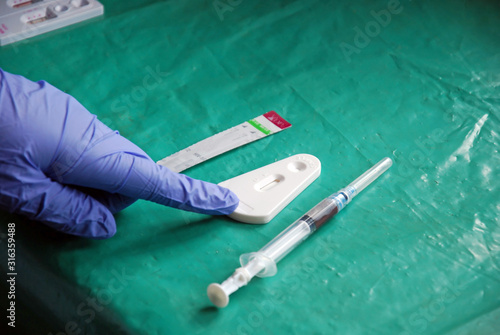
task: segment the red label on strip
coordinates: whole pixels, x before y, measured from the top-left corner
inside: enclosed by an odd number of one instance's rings
[[[291,124],[284,119],[277,113],[273,111],[271,111],[262,115],[270,121],[275,125],[281,129],[285,129],[292,126],[291,125]]]

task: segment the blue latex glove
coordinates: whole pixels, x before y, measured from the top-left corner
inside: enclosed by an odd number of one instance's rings
[[[238,199],[234,193],[217,185],[193,179],[156,164],[144,151],[102,123],[73,98],[44,81],[36,83],[19,76],[6,73],[0,69],[0,209],[24,215],[31,219],[43,222],[53,228],[69,234],[93,238],[108,238],[115,234],[116,226],[113,214],[133,203],[137,199],[144,199],[184,210],[208,214],[228,214],[234,211],[238,204]]]

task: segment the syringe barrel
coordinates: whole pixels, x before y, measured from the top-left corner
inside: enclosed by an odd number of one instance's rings
[[[346,206],[351,200],[355,196],[376,179],[392,165],[392,160],[389,158],[384,158],[346,187],[338,192],[323,200],[315,206],[299,219],[293,223],[262,248],[258,253],[264,255],[276,263],[284,257],[311,234]]]
[[[259,252],[265,255],[276,263],[284,257],[305,239],[313,232],[313,230],[308,223],[301,218],[293,223],[284,230],[281,233],[259,250]]]
[[[284,257],[310,235],[320,226],[327,221],[337,213],[338,213],[338,201],[334,198],[328,197],[315,206],[299,219],[293,223],[267,244],[258,251],[271,259],[276,263]]]

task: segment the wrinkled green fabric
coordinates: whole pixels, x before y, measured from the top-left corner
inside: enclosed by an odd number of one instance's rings
[[[4,233],[8,222],[16,222],[17,301],[17,330],[30,329],[31,333],[131,334],[500,334],[499,118],[500,114],[500,5],[495,1],[284,1],[128,1],[104,0],[105,16],[0,48],[0,67],[35,80],[44,79],[75,97],[101,120],[144,149],[155,161],[223,130],[273,109],[294,125],[289,129],[232,151],[185,171],[190,176],[216,183],[297,153],[311,153],[322,161],[322,175],[266,226],[245,225],[226,218],[187,213],[139,200],[117,216],[118,234],[109,240],[93,241],[62,235],[25,218],[1,213],[0,222]],[[254,280],[232,296],[228,307],[221,310],[212,307],[205,293],[208,284],[226,279],[238,265],[239,254],[255,251],[327,195],[340,189],[386,155],[396,162],[388,172],[358,196],[347,208],[279,263],[277,276]],[[2,239],[2,271],[6,273],[5,235]]]

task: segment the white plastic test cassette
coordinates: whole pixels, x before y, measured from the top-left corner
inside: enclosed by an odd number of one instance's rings
[[[269,222],[275,216],[320,175],[321,171],[321,163],[317,157],[307,154],[298,154],[222,182],[219,185],[227,188],[234,192],[240,199],[240,204],[234,212],[228,216],[232,219],[246,223],[261,224]]]
[[[51,31],[66,26],[104,14],[104,8],[102,4],[95,0],[0,0],[0,45],[2,46]]]

